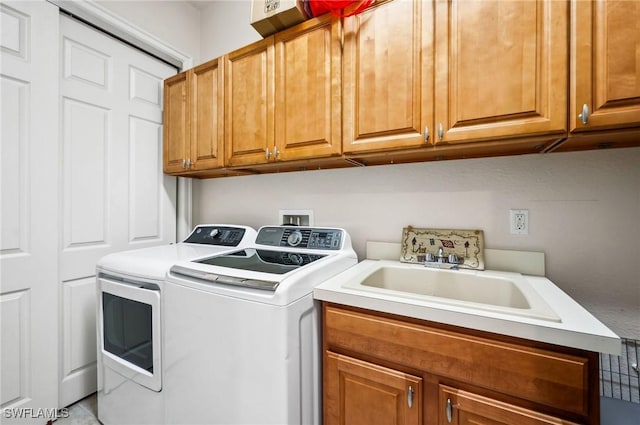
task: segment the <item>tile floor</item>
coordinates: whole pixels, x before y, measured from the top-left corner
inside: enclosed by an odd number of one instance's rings
[[[54,422],[54,425],[101,425],[97,418],[97,394],[95,393],[68,407],[69,413],[69,417],[65,418],[61,418]]]

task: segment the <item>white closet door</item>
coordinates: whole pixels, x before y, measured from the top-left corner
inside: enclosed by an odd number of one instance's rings
[[[58,315],[57,293],[58,289],[58,137],[58,93],[57,80],[58,58],[57,40],[59,33],[58,8],[47,2],[4,2],[0,3],[0,99],[0,160],[1,186],[0,215],[1,226],[0,241],[0,393],[1,423],[45,423],[54,416],[58,403]]]
[[[176,179],[162,174],[162,83],[165,78],[176,73],[175,69],[121,42],[86,25],[61,15],[60,134],[62,165],[60,188],[61,198],[60,270],[61,284],[61,344],[60,405],[67,405],[96,390],[96,304],[95,267],[98,260],[107,253],[175,242],[175,217]]]

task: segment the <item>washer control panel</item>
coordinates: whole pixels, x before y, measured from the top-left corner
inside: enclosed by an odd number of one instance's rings
[[[184,242],[189,243],[224,246],[237,246],[242,240],[245,234],[246,229],[237,227],[215,226],[202,225],[196,227]]]
[[[323,250],[338,250],[341,248],[343,231],[339,229],[297,227],[281,226],[261,227],[256,239],[256,243],[262,245],[285,247],[292,247]]]

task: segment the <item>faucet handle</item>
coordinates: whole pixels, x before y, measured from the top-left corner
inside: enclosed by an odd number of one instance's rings
[[[425,256],[425,262],[435,262],[435,257],[433,253],[431,253],[427,252]]]
[[[448,257],[448,263],[453,264],[458,264],[458,262],[459,260],[457,255],[453,253],[450,253]]]

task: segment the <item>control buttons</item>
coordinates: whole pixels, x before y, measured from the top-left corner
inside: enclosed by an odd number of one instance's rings
[[[291,246],[295,246],[299,245],[303,238],[303,237],[302,233],[298,230],[293,230],[295,231],[291,232],[287,239],[287,243]]]
[[[209,236],[212,238],[214,238],[219,234],[219,230],[216,228],[215,228],[211,230]]]

